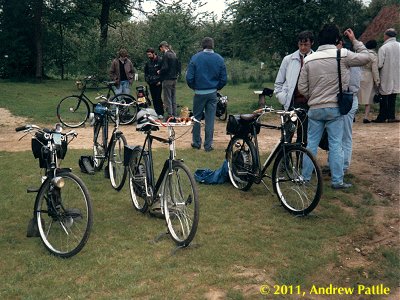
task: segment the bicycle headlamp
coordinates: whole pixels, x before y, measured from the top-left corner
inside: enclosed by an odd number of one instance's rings
[[[56,177],[52,179],[52,184],[56,186],[56,187],[61,189],[62,188],[64,187],[65,183],[63,178],[61,177]]]
[[[290,118],[292,122],[296,122],[298,117],[295,111],[291,111],[290,114]]]

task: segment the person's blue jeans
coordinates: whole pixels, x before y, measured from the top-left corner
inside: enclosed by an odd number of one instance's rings
[[[202,95],[195,94],[193,100],[193,115],[197,120],[201,120],[204,112],[205,120],[205,134],[204,149],[210,149],[212,146],[213,140],[214,124],[216,111],[217,101],[217,93],[213,91],[213,93]],[[202,143],[201,134],[201,128],[199,123],[195,122],[193,127],[192,136],[192,140],[193,146],[200,148]]]
[[[327,127],[329,147],[329,164],[331,172],[331,183],[335,185],[342,184],[343,182],[343,150],[342,146],[343,130],[343,117],[340,113],[338,108],[322,108],[318,109],[310,109],[308,112],[309,123],[308,124],[308,141],[307,148],[315,157],[317,154],[318,146],[321,139],[324,128]],[[307,158],[305,158],[303,164],[303,175],[306,181],[310,179],[313,168],[311,161]]]
[[[118,87],[117,88],[116,86],[114,90],[115,94],[119,94],[123,93],[126,94],[130,94],[130,84],[128,80],[124,80],[126,81],[121,81]]]
[[[356,94],[354,94],[353,99],[353,104],[351,109],[348,114],[343,116],[343,137],[342,141],[343,153],[343,167],[345,173],[348,169],[349,169],[351,161],[352,153],[352,130],[354,118],[356,113],[358,109],[358,98]]]

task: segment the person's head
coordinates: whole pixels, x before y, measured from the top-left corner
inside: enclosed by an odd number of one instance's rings
[[[125,60],[127,58],[128,54],[127,50],[125,48],[121,48],[118,53],[118,54],[120,58]]]
[[[386,30],[384,34],[384,41],[385,41],[390,38],[398,36],[397,35],[397,33],[395,29],[394,28],[390,28]]]
[[[377,45],[377,41],[375,40],[370,40],[366,42],[365,47],[368,49],[376,49]]]
[[[312,32],[310,31],[303,31],[298,34],[297,42],[298,40],[298,47],[301,54],[305,54],[309,53],[314,42],[314,36]]]
[[[159,49],[160,51],[165,52],[169,50],[169,45],[166,41],[162,41],[159,45]]]
[[[214,40],[210,37],[205,37],[202,41],[202,48],[205,49],[213,49],[214,47]]]
[[[153,59],[156,57],[155,50],[153,48],[149,48],[146,50],[146,54],[149,59]]]
[[[341,37],[339,29],[335,24],[325,24],[321,30],[318,35],[318,39],[319,45],[337,45],[341,39]]]

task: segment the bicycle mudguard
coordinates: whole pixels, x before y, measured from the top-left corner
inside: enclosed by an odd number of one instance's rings
[[[137,146],[125,145],[124,148],[124,166],[128,166],[133,152],[136,149],[141,149],[141,146]]]
[[[72,169],[70,168],[59,168],[57,169],[56,170],[56,175],[58,175],[64,173],[68,173],[72,172]]]

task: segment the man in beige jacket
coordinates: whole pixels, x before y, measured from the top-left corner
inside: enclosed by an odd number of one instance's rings
[[[380,109],[379,114],[375,120],[371,121],[375,123],[383,123],[387,120],[388,123],[395,122],[400,122],[400,120],[395,118],[395,107],[396,97],[400,92],[400,43],[396,41],[397,32],[392,28],[388,28],[384,34],[384,43],[380,48],[378,52],[378,67],[380,70],[380,86],[379,91],[382,96],[382,99],[380,103]]]
[[[319,46],[317,51],[305,58],[303,67],[301,71],[298,83],[299,92],[308,99],[308,104],[310,108],[308,112],[309,123],[308,132],[308,143],[307,148],[316,156],[318,146],[325,126],[328,132],[329,150],[329,164],[331,172],[331,183],[333,189],[342,189],[351,187],[351,184],[343,182],[344,173],[343,168],[343,154],[342,141],[344,124],[343,115],[340,114],[337,101],[337,94],[339,93],[337,57],[337,50],[336,46],[341,39],[341,35],[337,26],[333,24],[328,24],[323,27],[318,36]],[[348,89],[350,73],[348,68],[356,66],[361,66],[367,64],[370,60],[368,52],[363,43],[356,40],[352,29],[347,29],[344,33],[351,41],[356,52],[361,53],[355,53],[341,48],[341,72],[342,86],[344,91]],[[303,168],[303,175],[306,180],[311,177],[312,167],[310,161],[305,158]]]

